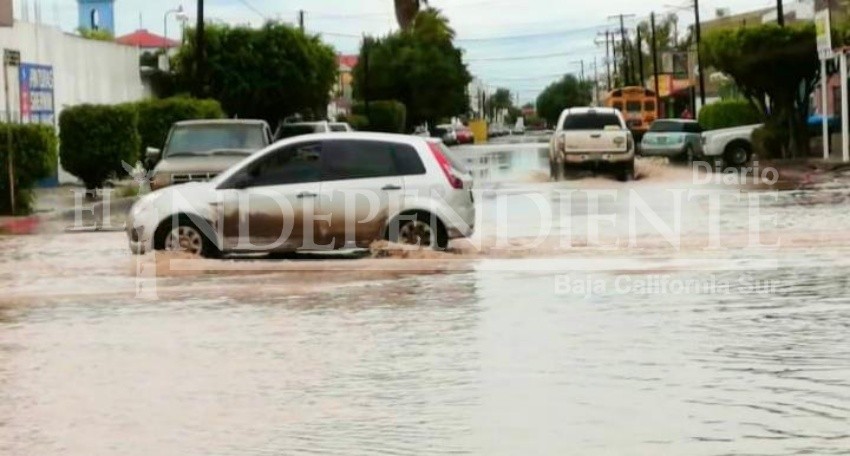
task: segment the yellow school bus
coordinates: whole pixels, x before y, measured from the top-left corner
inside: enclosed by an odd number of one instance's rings
[[[648,130],[650,126],[657,118],[657,97],[654,91],[641,87],[633,86],[631,87],[624,87],[613,90],[609,93],[605,101],[605,105],[619,110],[623,115],[629,128],[636,137],[640,137]]]

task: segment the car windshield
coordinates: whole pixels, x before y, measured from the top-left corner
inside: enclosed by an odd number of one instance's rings
[[[276,140],[284,139],[303,135],[312,134],[317,132],[317,128],[313,125],[295,124],[289,125],[284,125],[280,127],[276,135]]]
[[[651,126],[649,132],[667,133],[678,132],[683,132],[685,128],[685,124],[683,122],[655,121]]]
[[[224,151],[254,151],[265,148],[264,131],[261,125],[189,125],[175,127],[171,134],[167,148],[167,156],[186,155],[210,155]]]
[[[571,114],[566,117],[562,126],[563,130],[603,130],[607,127],[615,126],[621,129],[621,124],[618,116],[612,113],[591,113],[581,114]]]

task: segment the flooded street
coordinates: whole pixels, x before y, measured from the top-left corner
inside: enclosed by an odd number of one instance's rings
[[[132,258],[122,232],[69,233],[58,231],[31,236],[0,236],[0,455],[178,455],[627,454],[727,455],[848,454],[850,439],[850,178],[838,174],[779,191],[713,182],[694,184],[691,170],[648,160],[639,164],[640,180],[624,184],[598,176],[557,183],[548,182],[548,165],[535,146],[509,151],[457,152],[470,165],[480,185],[478,226],[473,240],[455,243],[453,252],[401,258],[364,253],[277,259],[202,260],[196,269],[162,268],[170,259]],[[710,203],[694,190],[721,196],[721,219],[712,224]],[[753,242],[751,194],[760,197],[762,223]],[[679,213],[681,245],[672,246],[662,225],[671,226]],[[635,197],[646,203],[659,218],[632,215]],[[719,227],[720,245],[712,245],[713,226]],[[156,299],[137,294],[154,286]],[[541,224],[552,228],[537,239]],[[588,198],[587,190],[599,192],[599,199]]]

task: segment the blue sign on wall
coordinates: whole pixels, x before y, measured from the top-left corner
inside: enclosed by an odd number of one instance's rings
[[[20,106],[22,123],[33,123],[53,125],[55,121],[54,106],[54,75],[52,66],[35,64],[21,63],[19,76],[20,86]]]

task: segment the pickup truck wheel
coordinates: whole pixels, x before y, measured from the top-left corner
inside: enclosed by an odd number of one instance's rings
[[[751,147],[748,143],[741,141],[734,142],[728,145],[724,153],[724,159],[729,166],[740,167],[746,164],[750,160],[751,154]]]
[[[634,162],[632,162],[627,165],[623,166],[619,171],[617,175],[618,180],[622,182],[629,182],[635,180],[635,171]]]

